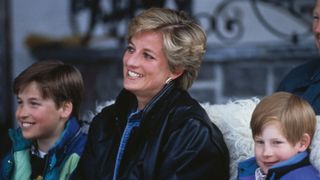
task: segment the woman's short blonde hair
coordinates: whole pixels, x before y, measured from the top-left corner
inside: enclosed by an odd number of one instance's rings
[[[265,125],[274,122],[279,122],[281,127],[282,133],[291,144],[296,144],[302,138],[304,133],[310,134],[309,135],[312,140],[316,127],[316,115],[313,109],[308,102],[297,96],[293,94],[285,92],[278,92],[273,94],[262,99],[253,112],[252,117],[250,124],[252,131],[253,138],[254,137],[261,134]]]
[[[197,76],[203,56],[205,52],[206,44],[206,37],[205,33],[200,26],[183,12],[169,9],[159,8],[151,8],[144,11],[133,19],[130,23],[128,29],[128,40],[130,40],[136,33],[144,31],[153,31],[162,33],[163,37],[163,41],[164,53],[168,62],[170,70],[173,72],[177,70],[184,70],[181,76],[174,81],[177,87],[185,90],[190,87]]]

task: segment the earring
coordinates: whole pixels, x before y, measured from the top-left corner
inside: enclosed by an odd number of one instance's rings
[[[170,77],[165,81],[165,84],[169,84],[173,79]]]

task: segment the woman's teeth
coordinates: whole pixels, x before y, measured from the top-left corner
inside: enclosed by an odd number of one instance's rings
[[[128,75],[131,77],[142,77],[142,75],[134,72],[132,71],[128,71]]]

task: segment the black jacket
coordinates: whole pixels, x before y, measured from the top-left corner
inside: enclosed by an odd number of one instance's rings
[[[141,125],[133,130],[126,146],[119,170],[119,179],[214,179],[229,179],[229,154],[221,133],[219,129],[211,122],[203,108],[193,99],[189,95],[186,91],[176,89],[171,83],[158,93],[144,109],[142,114]],[[114,169],[115,161],[121,135],[126,125],[127,117],[132,106],[136,101],[135,96],[124,89],[118,97],[113,105],[106,107],[94,118],[89,131],[88,140],[83,154],[74,175],[74,179],[112,179]]]
[[[279,86],[277,91],[283,91],[290,92],[299,96],[308,101],[313,108],[317,115],[320,115],[320,63],[319,59],[311,61],[310,61],[297,67],[290,71],[288,75],[283,79]]]

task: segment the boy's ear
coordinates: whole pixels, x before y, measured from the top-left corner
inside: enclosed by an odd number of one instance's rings
[[[311,142],[311,137],[308,135],[310,134],[304,133],[300,140],[298,149],[300,153],[301,152],[302,152],[306,150],[306,148],[307,150]]]
[[[61,108],[60,106],[61,112],[61,117],[65,119],[68,119],[69,118],[71,114],[73,109],[73,105],[71,101],[65,101],[64,103],[63,101]]]

